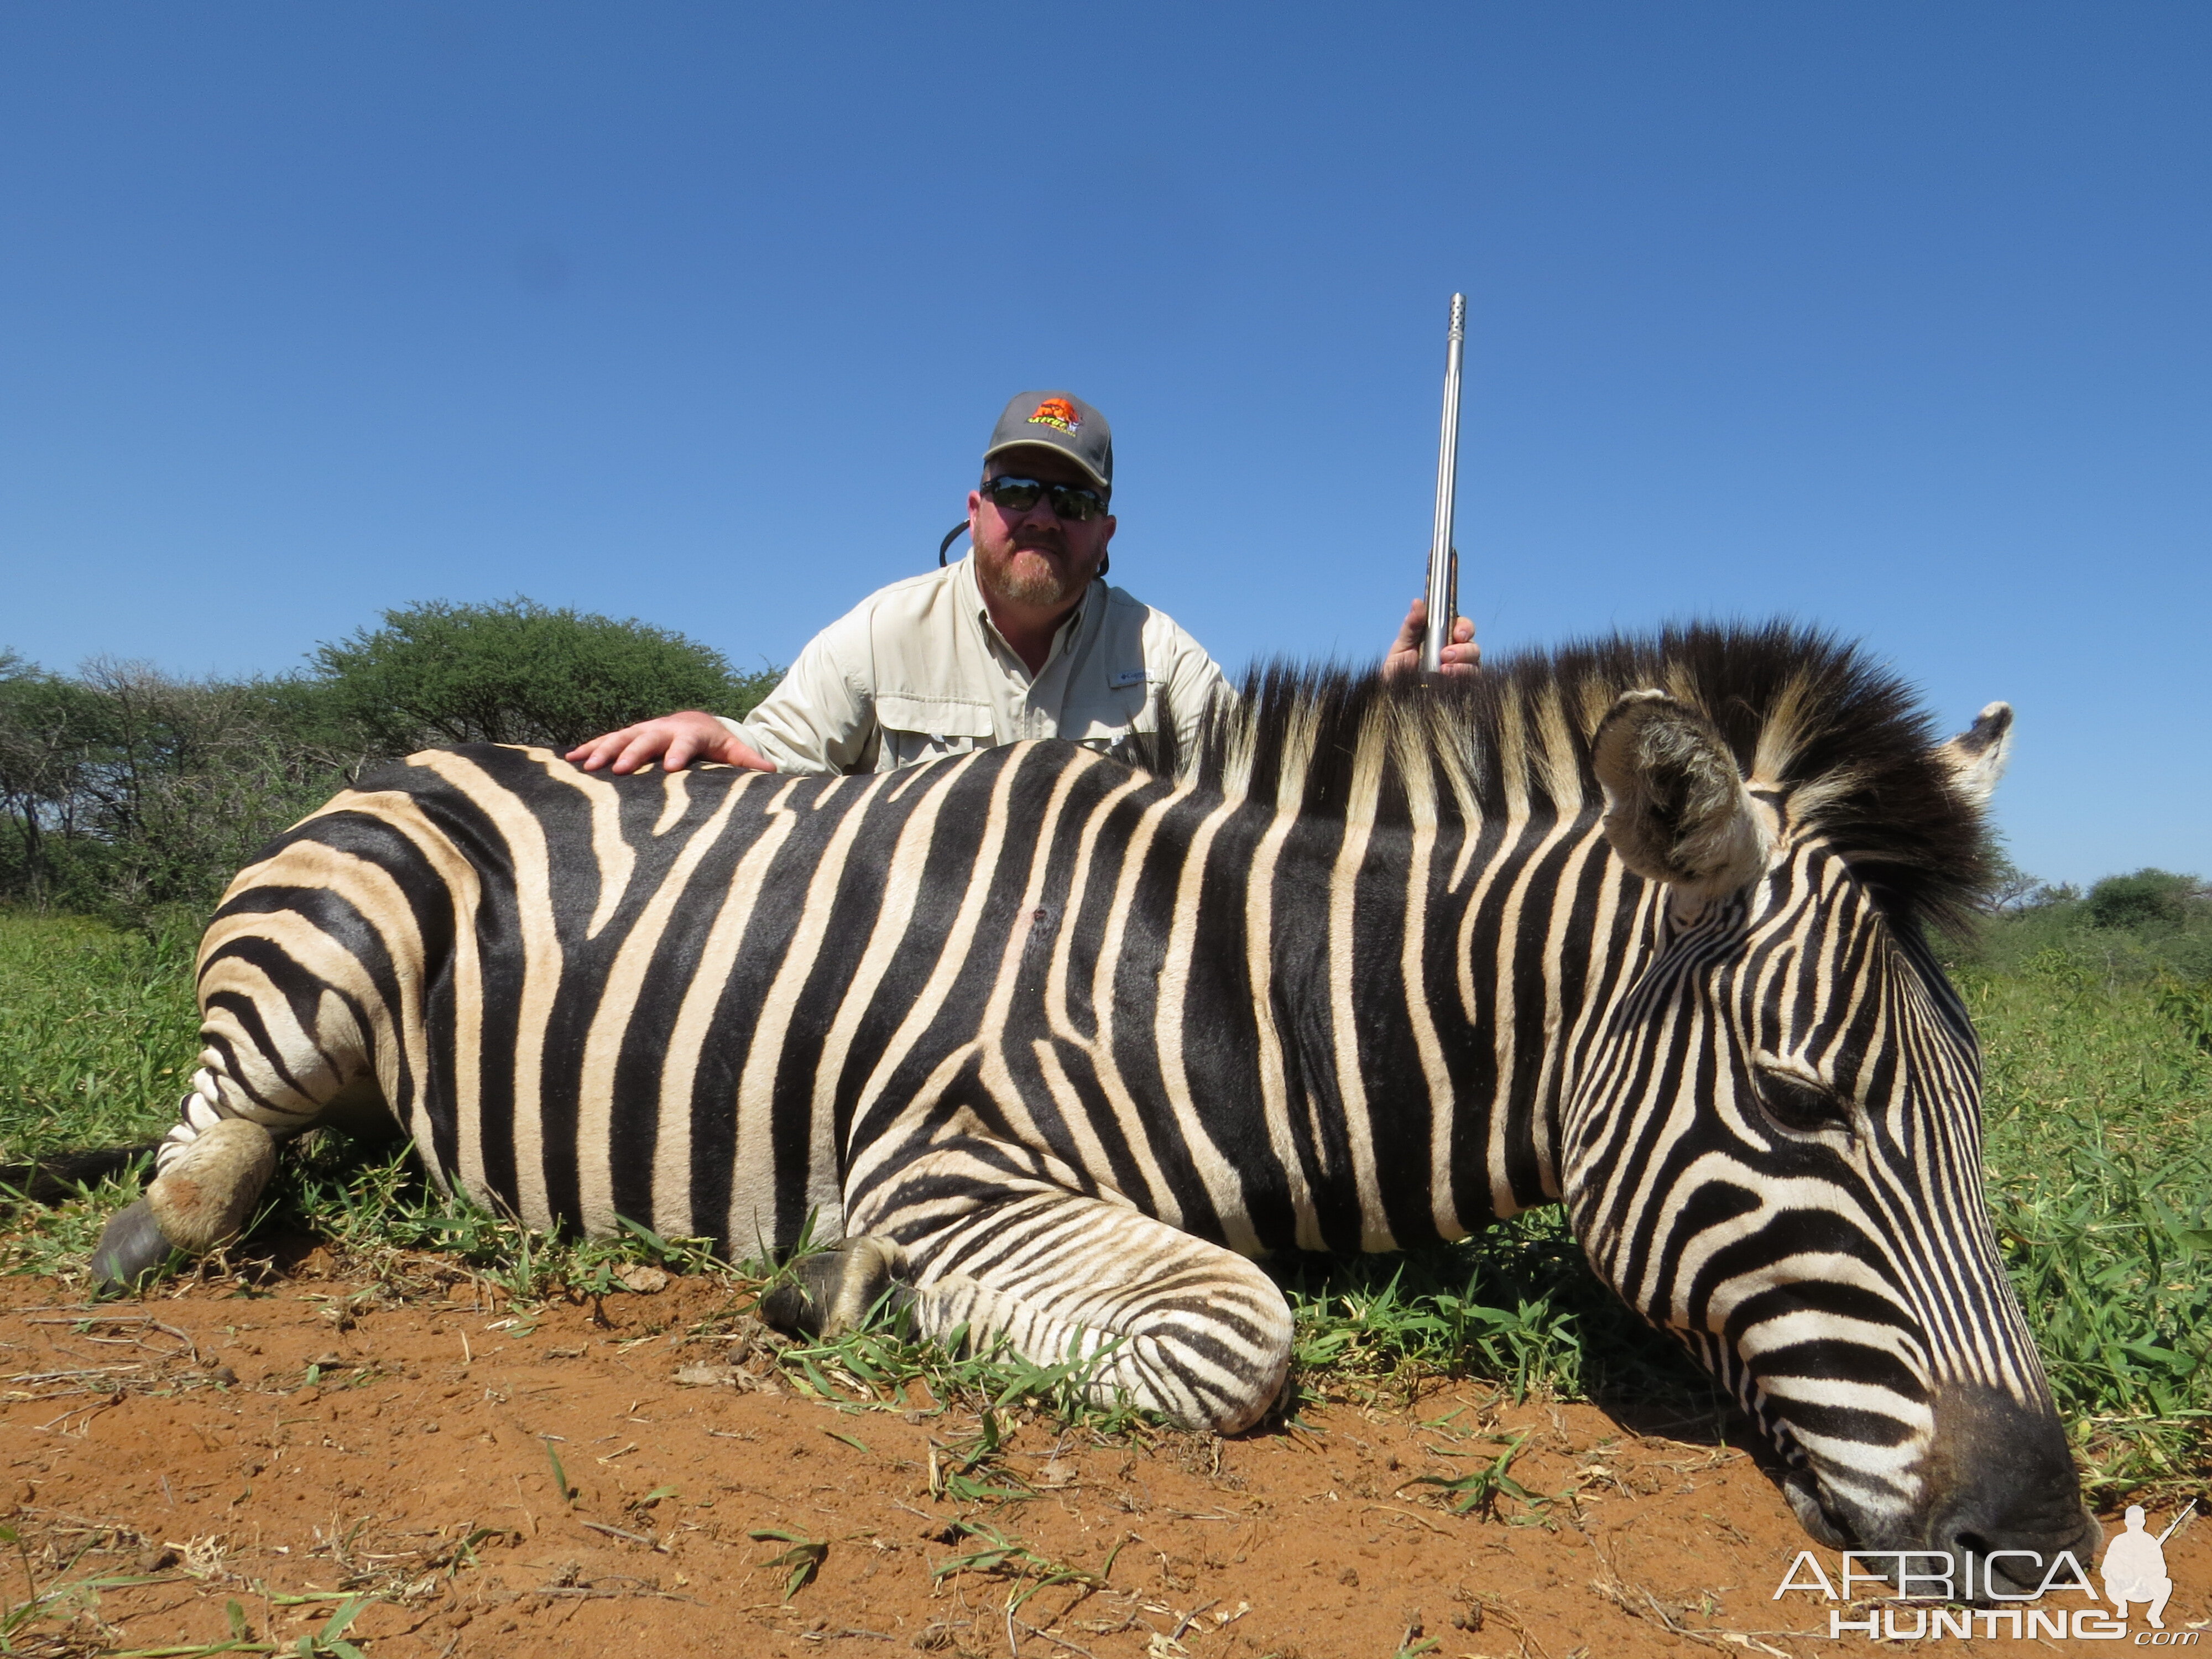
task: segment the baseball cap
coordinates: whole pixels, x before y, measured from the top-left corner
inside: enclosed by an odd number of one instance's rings
[[[1112,433],[1105,419],[1094,407],[1063,391],[1043,390],[1022,392],[1009,402],[994,429],[983,458],[986,463],[1005,450],[1030,447],[1052,448],[1066,454],[1104,491],[1110,495],[1113,472]]]

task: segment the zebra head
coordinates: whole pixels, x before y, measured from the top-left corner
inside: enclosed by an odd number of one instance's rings
[[[1936,861],[1980,858],[1980,808],[2004,763],[2012,711],[1995,703],[1960,738],[1935,745],[1899,691],[1885,731],[1822,729],[1812,696],[1713,716],[1656,690],[1620,696],[1595,730],[1590,758],[1606,798],[1605,834],[1621,860],[1644,880],[1640,969],[1595,1031],[1562,1109],[1559,1182],[1592,1264],[1636,1310],[1684,1343],[1760,1425],[1785,1465],[1784,1489],[1807,1531],[1833,1547],[2075,1553],[2086,1564],[2097,1542],[2048,1384],[2001,1260],[1983,1200],[1978,1047],[1966,1012],[1921,935],[1920,919],[1943,902]],[[2030,1588],[2044,1571],[2011,1557]]]

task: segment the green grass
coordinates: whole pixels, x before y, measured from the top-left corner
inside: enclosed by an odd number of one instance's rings
[[[2192,1019],[2205,994],[2169,981],[2113,979],[2100,949],[2039,951],[2012,974],[1965,969],[1957,975],[1984,1038],[1986,1074],[1984,1100],[1990,1206],[2002,1246],[2050,1369],[2052,1385],[2101,1497],[2146,1486],[2203,1479],[2212,1438],[2212,1049]]]
[[[2098,1498],[2203,1480],[2212,1413],[2212,992],[2106,937],[2075,933],[1970,955],[1954,972],[1984,1034],[1990,1200],[2002,1243]],[[1517,1396],[1631,1401],[1693,1413],[1714,1403],[1700,1373],[1595,1283],[1557,1208],[1534,1212],[1455,1246],[1387,1257],[1294,1259],[1273,1265],[1297,1315],[1297,1354],[1309,1390],[1406,1401],[1441,1376],[1487,1378]],[[10,1155],[149,1139],[165,1128],[195,1062],[188,942],[155,943],[89,921],[0,910],[0,1140]],[[327,1243],[349,1270],[399,1294],[437,1282],[425,1262],[466,1268],[526,1306],[555,1296],[617,1294],[617,1269],[641,1261],[695,1271],[716,1267],[694,1243],[643,1232],[611,1242],[534,1238],[498,1218],[442,1199],[394,1155],[325,1142],[286,1159],[254,1238],[309,1232]],[[854,1407],[903,1399],[912,1384],[989,1417],[1014,1401],[1064,1413],[1079,1412],[1081,1376],[1067,1369],[951,1358],[885,1330],[786,1351],[781,1361],[793,1385]],[[51,1272],[78,1265],[122,1192],[112,1188],[18,1219],[0,1238],[0,1267]],[[1125,1417],[1092,1411],[1092,1425],[1127,1427]]]
[[[198,1025],[191,975],[191,941],[155,941],[77,916],[33,915],[0,907],[0,1143],[10,1157],[65,1148],[121,1145],[153,1139],[166,1130],[196,1063]]]
[[[1644,1324],[1593,1275],[1560,1206],[1547,1206],[1492,1227],[1459,1243],[1389,1255],[1314,1258],[1272,1264],[1297,1317],[1296,1355],[1299,1370],[1327,1388],[1413,1403],[1424,1384],[1439,1376],[1475,1376],[1496,1382],[1515,1398],[1591,1398],[1695,1415],[1719,1403],[1703,1372],[1674,1344]]]

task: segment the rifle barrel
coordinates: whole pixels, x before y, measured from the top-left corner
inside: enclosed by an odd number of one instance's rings
[[[1451,301],[1434,520],[1426,581],[1427,623],[1421,649],[1422,670],[1433,674],[1441,669],[1443,648],[1449,642],[1456,612],[1456,552],[1453,546],[1461,386],[1466,311],[1465,295],[1455,293]]]
[[[2159,1536],[2158,1541],[2161,1546],[2193,1511],[2197,1506],[2196,1500],[2192,1499],[2181,1513]]]

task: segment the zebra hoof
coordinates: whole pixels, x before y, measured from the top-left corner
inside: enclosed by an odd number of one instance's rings
[[[165,1264],[174,1249],[162,1233],[149,1203],[143,1197],[111,1217],[88,1264],[97,1287],[106,1291],[130,1291]]]
[[[905,1250],[891,1240],[864,1236],[847,1238],[829,1250],[805,1258],[793,1267],[791,1279],[764,1295],[758,1307],[759,1316],[773,1328],[816,1340],[832,1340],[866,1323],[868,1315],[888,1293],[892,1293],[896,1311],[903,1313],[913,1297],[899,1282],[908,1266]]]
[[[151,1183],[145,1198],[166,1239],[192,1255],[204,1255],[234,1239],[245,1228],[276,1166],[275,1142],[264,1127],[245,1118],[223,1119],[199,1133]]]

